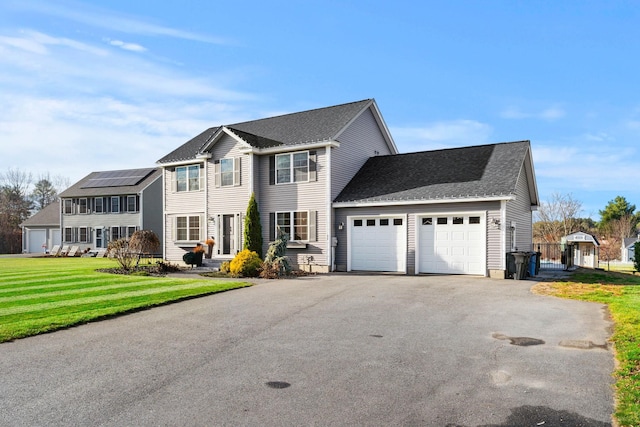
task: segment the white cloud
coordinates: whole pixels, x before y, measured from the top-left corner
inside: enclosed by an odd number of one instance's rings
[[[520,108],[513,106],[509,106],[500,113],[500,117],[507,119],[514,119],[518,120],[523,119],[536,119],[550,121],[554,121],[564,117],[566,114],[565,110],[557,106],[552,106],[537,112],[523,112]]]
[[[477,145],[487,143],[492,132],[491,126],[474,120],[458,119],[460,120],[445,121],[429,123],[421,127],[395,127],[390,130],[400,151],[404,152],[419,151],[466,145]]]
[[[129,34],[136,34],[148,36],[162,36],[201,42],[215,44],[227,44],[228,41],[220,37],[195,33],[148,22],[142,18],[127,16],[84,3],[79,3],[71,1],[54,3],[47,1],[29,0],[31,1],[13,1],[10,5],[14,8],[62,18],[89,26],[111,30]]]
[[[148,50],[144,47],[138,44],[132,43],[128,43],[118,40],[109,40],[109,43],[114,46],[119,47],[125,50],[137,52],[144,52]]]

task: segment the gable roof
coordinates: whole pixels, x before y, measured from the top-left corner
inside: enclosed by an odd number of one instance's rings
[[[161,176],[162,172],[161,168],[144,168],[140,169],[132,169],[112,171],[105,171],[93,172],[83,178],[58,195],[60,198],[81,197],[87,197],[132,194],[138,194],[149,185]],[[104,178],[107,175],[113,175],[117,176],[123,174],[132,177],[129,184],[118,185],[121,181],[113,179],[113,183],[101,183],[100,180],[108,180],[113,178]]]
[[[592,243],[596,246],[600,245],[597,239],[594,235],[584,232],[578,231],[565,236],[560,240],[563,242],[579,242]]]
[[[623,241],[623,246],[624,248],[628,248],[634,245],[636,242],[640,241],[640,237],[631,237],[627,238],[624,238]]]
[[[162,164],[192,160],[205,153],[225,129],[233,133],[252,147],[257,149],[281,146],[294,146],[321,141],[333,141],[337,139],[342,131],[347,126],[366,109],[371,107],[377,110],[374,99],[365,100],[305,111],[222,126],[209,128],[162,158],[157,163]],[[390,145],[394,145],[389,134]]]
[[[470,199],[507,199],[515,196],[518,177],[526,162],[530,160],[530,141],[519,141],[485,145],[373,157],[369,159],[342,191],[334,201],[337,206],[348,204],[369,204]],[[532,204],[537,204],[537,193],[532,198]]]
[[[60,227],[60,202],[56,200],[45,207],[24,221],[24,222],[19,225],[23,227],[25,226],[30,227],[39,226]]]

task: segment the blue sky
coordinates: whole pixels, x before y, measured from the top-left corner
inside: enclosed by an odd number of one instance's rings
[[[570,193],[583,204],[582,216],[600,217],[597,212],[618,194],[640,207],[639,180],[640,94],[640,7],[633,1],[374,1],[146,1],[65,1],[0,0],[0,172],[12,167],[37,174],[45,172],[68,177],[72,183],[93,171],[147,166],[208,127],[371,98],[375,98],[400,151],[405,152],[531,139],[541,200],[549,200],[552,193]]]

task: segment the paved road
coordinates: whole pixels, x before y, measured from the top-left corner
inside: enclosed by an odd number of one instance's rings
[[[472,277],[438,276],[425,277],[349,275],[324,275],[291,280],[271,281],[247,288],[136,313],[130,315],[0,345],[0,425],[36,425],[204,425],[363,425],[492,426],[523,425],[608,426],[613,406],[611,374],[614,368],[612,352],[597,345],[605,344],[611,326],[602,305],[537,296],[529,292],[532,281],[502,281]]]

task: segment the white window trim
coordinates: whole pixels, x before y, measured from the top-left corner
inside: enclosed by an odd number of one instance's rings
[[[302,243],[306,243],[310,242],[310,224],[311,220],[310,217],[311,213],[307,210],[299,210],[295,211],[275,211],[275,225],[276,235],[280,227],[278,224],[278,214],[288,214],[291,222],[290,226],[291,228],[290,239],[289,241],[294,243],[298,242]],[[307,217],[306,231],[307,239],[295,239],[291,238],[295,235],[295,213],[306,213]]]
[[[187,192],[195,192],[204,190],[204,174],[199,163],[195,165],[188,165],[176,167],[175,171],[174,184],[174,192],[182,193]],[[197,168],[198,172],[198,189],[192,189],[190,183],[189,174],[190,168]],[[186,190],[178,190],[178,170],[185,170],[186,178]]]
[[[64,199],[63,204],[63,214],[68,215],[73,215],[74,211],[74,208],[73,199]],[[67,203],[69,207],[69,212],[67,212]]]
[[[134,195],[128,195],[126,199],[126,208],[127,208],[126,212],[138,212],[138,210],[136,208],[137,203],[136,196]],[[129,203],[132,198],[133,200],[133,206],[134,210],[129,210]]]
[[[118,196],[113,196],[111,197],[110,198],[110,206],[111,208],[110,212],[113,213],[120,213],[122,210],[120,204],[120,197]],[[113,203],[114,199],[118,201],[118,210],[113,210]]]
[[[182,244],[190,244],[202,241],[203,229],[205,225],[203,216],[199,214],[191,215],[186,215],[178,215],[174,217],[173,224],[174,230],[173,234],[173,238],[174,242]],[[193,217],[199,218],[199,225],[198,229],[199,231],[198,235],[198,239],[189,239],[191,229],[189,219]],[[183,239],[179,241],[178,236],[177,222],[179,218],[186,218],[186,235],[187,239],[185,240]]]
[[[89,199],[85,198],[79,198],[78,201],[78,214],[85,215],[90,213],[89,204]],[[81,206],[82,206],[80,202],[83,201],[84,199],[85,204],[84,206],[85,210],[83,213],[81,210]]]
[[[96,213],[101,214],[105,212],[104,200],[103,197],[95,197],[94,200],[94,213]],[[99,212],[96,207],[97,205],[97,201],[100,200],[101,205],[101,209]]]
[[[79,227],[78,230],[78,242],[81,243],[87,243],[90,241],[89,236],[89,227]],[[84,230],[85,234],[84,241],[82,238],[82,230]]]
[[[310,156],[309,151],[297,151],[288,153],[276,154],[274,160],[275,164],[274,166],[275,180],[274,178],[275,185],[283,185],[295,183],[299,183],[310,182],[310,173],[309,160]],[[301,180],[299,181],[295,180],[295,176],[294,157],[295,154],[306,154],[307,160],[306,166],[307,168],[306,180]],[[278,157],[289,156],[289,181],[283,182],[278,182]]]

